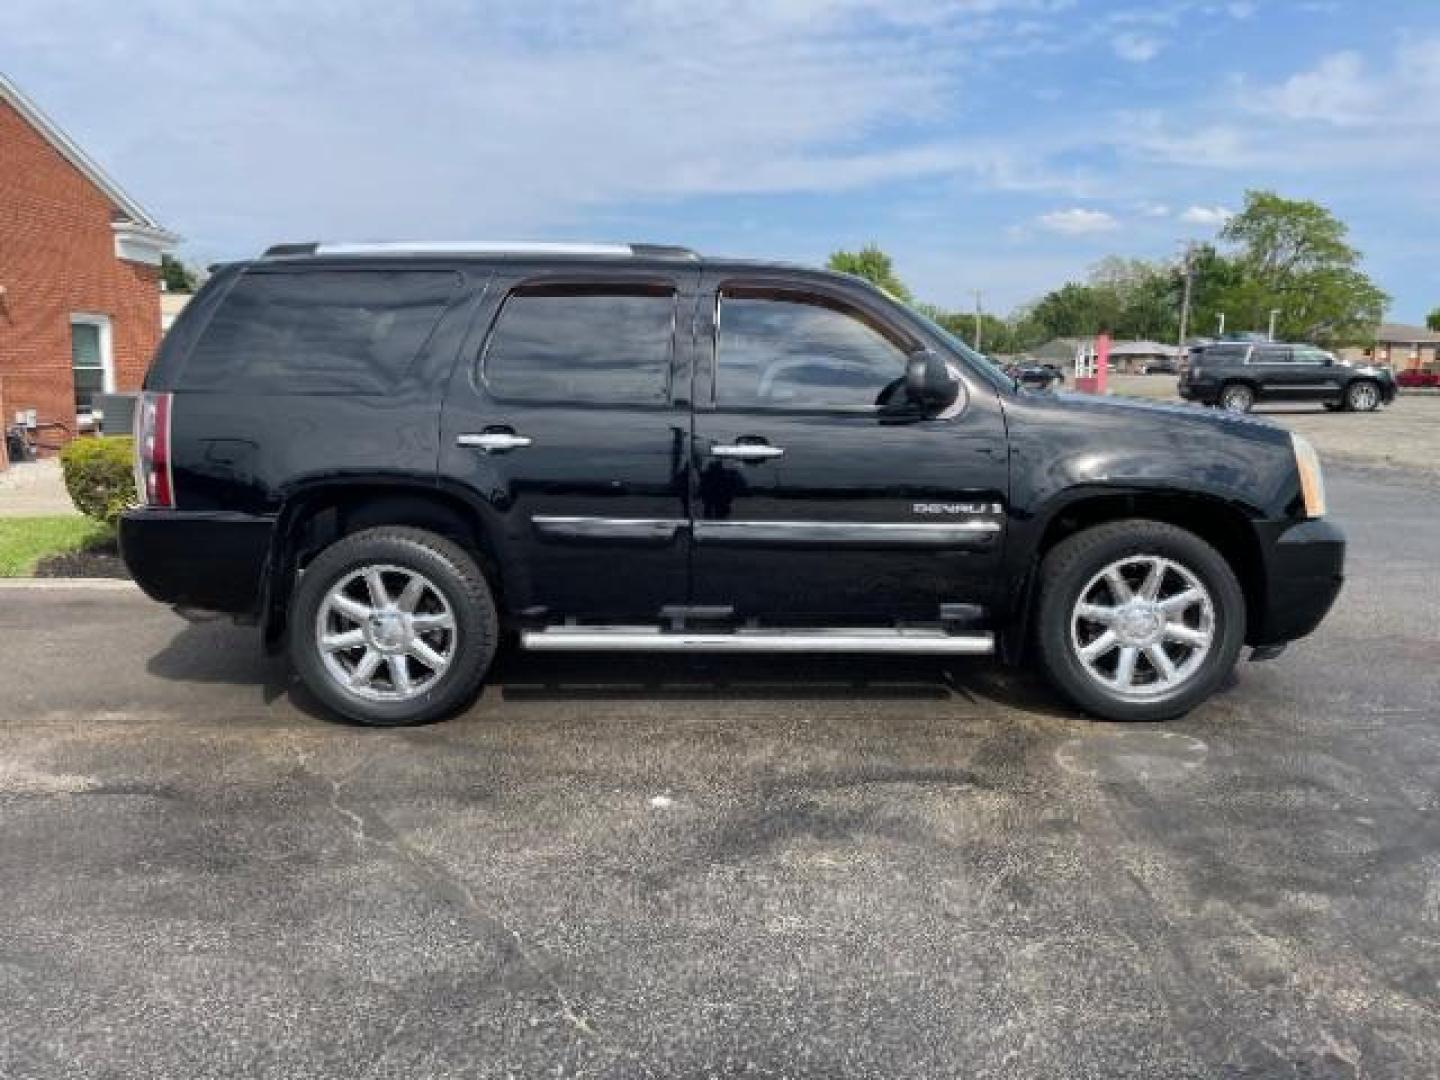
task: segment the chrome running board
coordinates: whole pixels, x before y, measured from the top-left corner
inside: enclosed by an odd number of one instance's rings
[[[885,653],[914,654],[989,655],[995,651],[992,633],[949,634],[938,630],[877,628],[873,629],[743,630],[726,633],[670,631],[644,626],[559,626],[521,633],[522,647],[536,651],[604,651],[790,653]]]

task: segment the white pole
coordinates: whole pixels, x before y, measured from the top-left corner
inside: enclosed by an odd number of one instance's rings
[[[1277,318],[1282,309],[1270,309],[1269,318],[1268,338],[1272,343],[1275,339],[1275,334]]]

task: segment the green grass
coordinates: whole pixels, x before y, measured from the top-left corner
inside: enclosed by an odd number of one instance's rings
[[[48,516],[44,517],[0,518],[0,577],[23,577],[32,575],[37,562],[46,556],[81,550],[109,540],[114,535],[110,527],[87,518],[75,516]]]

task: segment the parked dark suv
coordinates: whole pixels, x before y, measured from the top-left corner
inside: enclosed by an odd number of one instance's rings
[[[1149,720],[1182,714],[1222,684],[1245,644],[1261,659],[1316,627],[1340,589],[1344,540],[1325,515],[1320,465],[1308,443],[1269,423],[1172,407],[1027,391],[932,322],[854,277],[762,263],[712,260],[661,246],[287,245],[216,272],[164,340],[149,374],[137,417],[137,474],[145,505],[122,518],[123,554],[135,578],[154,599],[257,621],[270,648],[286,648],[304,683],[335,712],[371,724],[415,723],[454,712],[474,696],[507,629],[528,650],[992,654],[1017,664],[1032,656],[1071,699],[1102,717]]]
[[[1393,401],[1398,389],[1390,370],[1371,366],[1353,367],[1336,359],[1333,355],[1312,345],[1223,341],[1192,347],[1178,387],[1181,398],[1236,412],[1248,412],[1257,401],[1321,402],[1330,408],[1369,412]]]

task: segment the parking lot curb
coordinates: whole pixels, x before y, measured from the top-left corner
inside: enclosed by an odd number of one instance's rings
[[[107,591],[139,591],[133,580],[114,578],[0,578],[0,591],[96,590]]]

